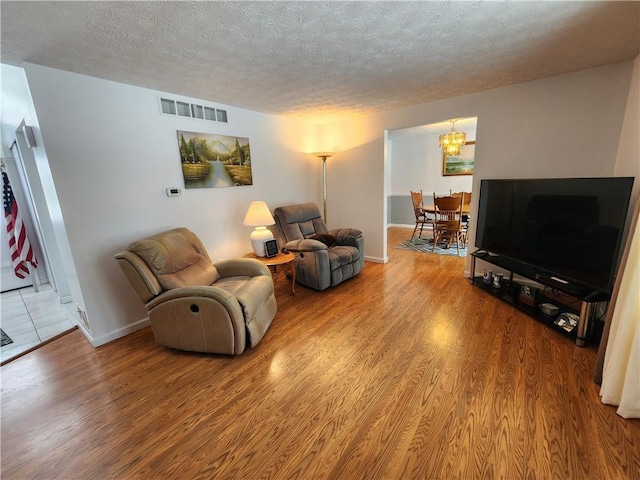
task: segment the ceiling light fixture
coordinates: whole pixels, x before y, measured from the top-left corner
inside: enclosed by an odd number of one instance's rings
[[[466,132],[461,132],[455,131],[455,122],[458,120],[453,120],[452,123],[451,131],[448,133],[440,135],[439,140],[440,145],[445,155],[452,156],[459,155],[461,146],[465,144],[466,140]]]

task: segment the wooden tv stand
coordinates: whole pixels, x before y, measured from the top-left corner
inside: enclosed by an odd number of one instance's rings
[[[534,268],[521,262],[482,250],[471,253],[472,261],[470,283],[499,298],[563,334],[575,338],[576,346],[584,347],[590,339],[595,314],[600,303],[609,301],[609,296],[600,292],[595,292],[561,281],[555,281],[550,277],[542,278]],[[476,264],[477,258],[497,267],[501,270],[510,272],[504,278],[499,288],[494,287],[492,283],[484,283],[482,273],[476,276]],[[521,287],[527,284],[514,281],[514,274],[534,282],[543,286],[534,297],[521,296]],[[558,324],[561,313],[570,313],[578,316],[578,323],[570,330]],[[551,304],[558,307],[558,312],[550,315],[544,313],[540,308],[540,304]]]

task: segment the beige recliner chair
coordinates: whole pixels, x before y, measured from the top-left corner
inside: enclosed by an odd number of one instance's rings
[[[220,262],[213,265],[205,248],[197,236],[186,228],[177,228],[133,243],[124,251],[115,256],[127,278],[142,301],[146,304],[152,329],[157,342],[169,347],[181,350],[239,355],[247,348],[255,347],[265,334],[277,311],[272,275],[267,267],[257,260],[249,259],[234,259]]]

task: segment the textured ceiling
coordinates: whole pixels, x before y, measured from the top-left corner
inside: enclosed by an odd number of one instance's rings
[[[314,120],[326,120],[338,115],[377,112],[631,59],[640,52],[640,2],[580,2],[558,1],[516,2],[323,2],[31,2],[1,1],[1,63],[16,65],[27,62],[273,114],[294,115]]]

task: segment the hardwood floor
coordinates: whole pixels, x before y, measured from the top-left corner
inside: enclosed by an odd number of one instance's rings
[[[2,367],[2,479],[200,478],[213,479],[405,479],[546,478],[607,479],[640,478],[640,422],[623,419],[599,400],[598,387],[591,380],[596,354],[595,348],[577,348],[573,342],[469,284],[463,276],[465,259],[402,251],[391,248],[412,234],[410,230],[392,228],[389,232],[389,264],[367,264],[362,274],[336,288],[321,293],[299,286],[293,298],[285,278],[276,283],[279,312],[260,345],[237,358],[172,351],[156,344],[148,328],[94,350],[78,330]]]

